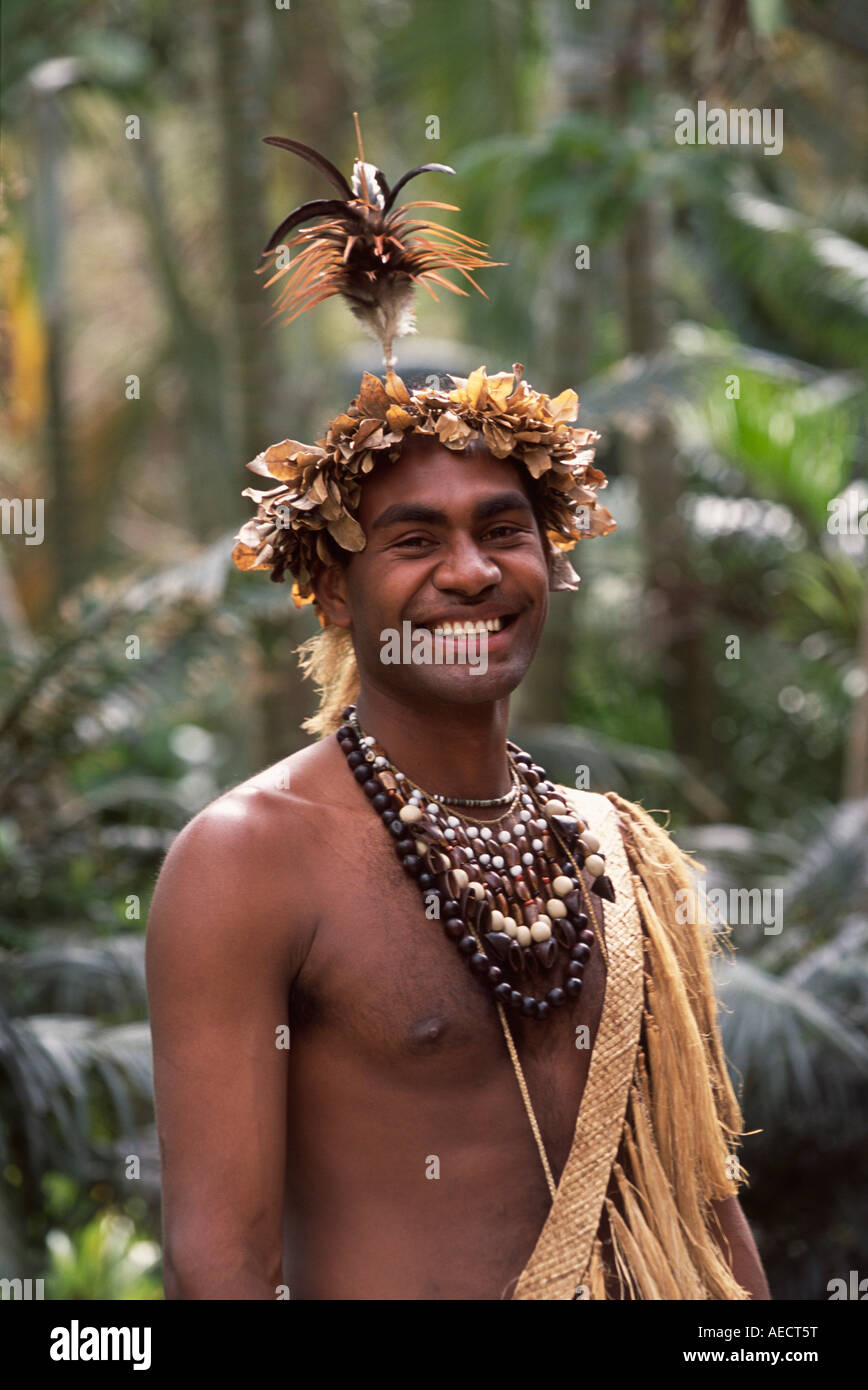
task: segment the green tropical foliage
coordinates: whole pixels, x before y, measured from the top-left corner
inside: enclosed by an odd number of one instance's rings
[[[160,1298],[158,1173],[143,974],[143,929],[155,875],[177,829],[221,790],[300,745],[312,695],[298,680],[292,649],[314,629],[281,588],[229,573],[230,537],[245,514],[243,463],[273,438],[314,438],[378,361],[374,347],[351,347],[341,305],[275,332],[254,270],[266,230],[318,188],[310,171],[270,158],[260,138],[275,131],[306,140],[346,166],[353,153],[352,110],[359,109],[368,150],[387,172],[434,159],[453,164],[462,227],[510,265],[484,282],[489,299],[420,305],[420,337],[398,347],[407,374],[524,362],[531,382],[554,393],[575,384],[600,446],[618,533],[580,556],[581,597],[553,596],[548,635],[514,706],[514,733],[557,775],[669,810],[674,837],[702,861],[709,890],[781,893],[783,930],[732,922],[733,954],[718,965],[725,1043],[747,1117],[748,1210],[777,1298],[824,1299],[827,1280],[857,1266],[868,1232],[857,1188],[868,1113],[868,456],[865,439],[868,338],[868,202],[858,176],[868,128],[864,83],[868,39],[856,0],[720,0],[653,7],[626,0],[580,10],[548,0],[531,4],[329,0],[285,10],[252,5],[116,6],[4,5],[5,230],[0,241],[5,288],[0,343],[10,369],[0,408],[8,444],[0,465],[3,496],[47,498],[44,544],[3,534],[0,589],[0,1267],[46,1280],[51,1298]],[[675,112],[705,99],[721,106],[781,108],[784,149],[675,144]]]

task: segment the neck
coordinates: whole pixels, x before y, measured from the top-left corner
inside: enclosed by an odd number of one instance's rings
[[[476,705],[452,705],[441,703],[421,707],[392,694],[363,687],[356,702],[359,721],[365,733],[373,735],[396,767],[426,791],[452,797],[489,798],[505,793],[510,788],[510,774],[506,751],[506,741],[509,703],[508,698]]]

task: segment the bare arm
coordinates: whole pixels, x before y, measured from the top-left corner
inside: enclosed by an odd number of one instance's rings
[[[711,1229],[737,1282],[750,1293],[752,1299],[765,1301],[770,1300],[771,1296],[754,1239],[737,1197],[733,1196],[712,1204],[714,1216]]]
[[[165,1288],[168,1299],[274,1299],[282,1280],[282,1236],[285,1156],[287,1050],[276,1046],[279,1026],[288,1024],[288,993],[292,971],[291,932],[279,929],[275,905],[268,900],[269,871],[255,795],[232,793],[196,817],[174,843],[161,872],[149,918],[146,953],[157,1122],[161,1150]]]

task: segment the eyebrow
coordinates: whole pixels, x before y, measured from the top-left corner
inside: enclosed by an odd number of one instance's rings
[[[371,524],[372,531],[400,523],[417,523],[444,526],[449,525],[449,517],[444,511],[421,504],[411,503],[395,503],[386,508]],[[483,521],[506,510],[520,510],[532,515],[532,508],[529,500],[523,493],[513,490],[499,493],[481,501],[473,508],[473,521]]]

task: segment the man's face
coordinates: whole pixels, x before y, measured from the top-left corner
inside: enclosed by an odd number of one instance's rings
[[[346,569],[333,574],[339,608],[327,603],[328,617],[350,627],[362,682],[424,702],[480,703],[504,698],[520,683],[535,653],[547,615],[549,577],[545,549],[519,464],[496,459],[489,453],[459,455],[435,443],[411,441],[399,459],[376,467],[363,484],[358,519],[366,535],[366,549],[353,555]],[[424,626],[433,636],[427,650],[435,650],[433,632],[445,623],[475,623],[494,619],[499,630],[488,630],[486,654],[470,651],[477,670],[467,659],[406,665],[384,661],[384,633],[411,624],[411,633]]]

